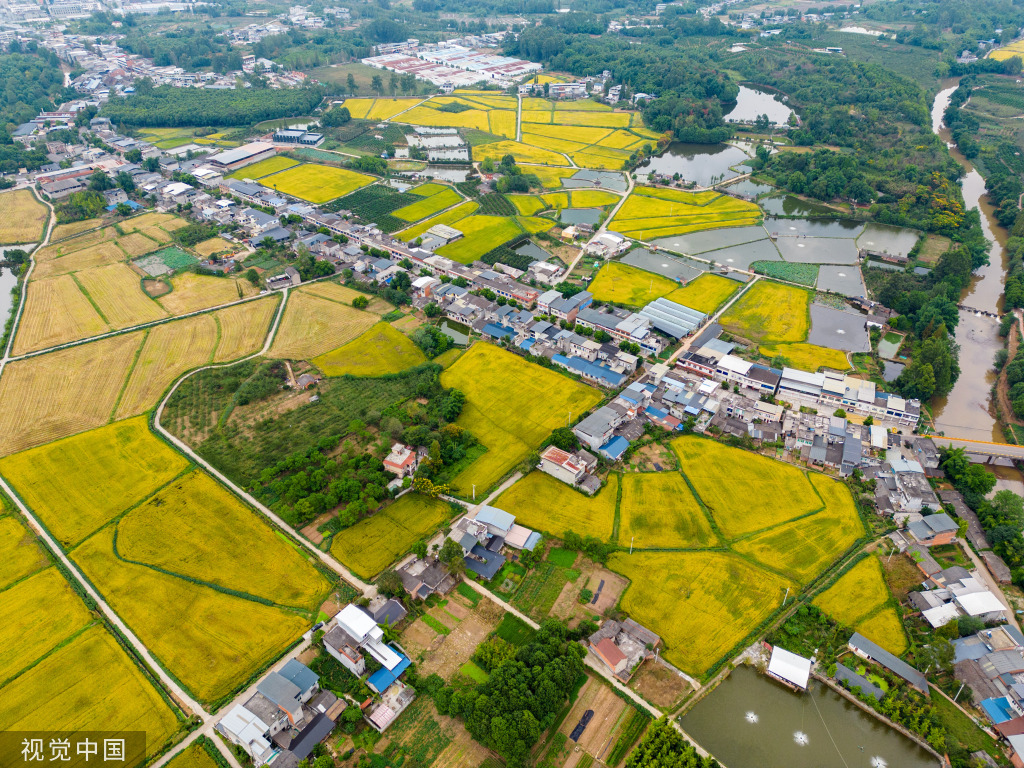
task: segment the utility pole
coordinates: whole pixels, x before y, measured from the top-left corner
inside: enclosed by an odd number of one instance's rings
[[[473,483],[472,494],[473,501],[475,501],[475,483],[474,485]]]
[[[784,597],[783,607],[785,606],[786,602],[788,599],[788,594],[791,588],[787,587],[785,596]]]
[[[629,553],[631,556],[633,549],[633,542],[635,538],[635,536],[631,536],[630,553]]]

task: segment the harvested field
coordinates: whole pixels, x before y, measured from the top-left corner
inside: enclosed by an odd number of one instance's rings
[[[230,307],[215,312],[213,316],[219,327],[219,339],[213,361],[218,362],[230,361],[257,352],[262,348],[279,305],[279,301],[275,296]]]
[[[213,584],[284,605],[313,612],[329,594],[332,585],[308,562],[306,557],[284,540],[252,510],[205,472],[197,470],[167,486],[119,520],[117,546],[121,558],[157,567],[202,583]],[[252,554],[260,551],[262,560],[259,568],[252,568]]]
[[[426,361],[425,355],[410,339],[387,323],[380,322],[346,345],[315,358],[311,362],[319,368],[328,376],[352,375],[362,377],[373,377],[402,371]]]
[[[271,357],[301,360],[311,359],[343,345],[357,337],[376,323],[379,318],[371,313],[357,310],[334,301],[318,297],[301,288],[291,293],[275,338],[269,353]]]
[[[453,513],[446,502],[414,493],[410,493],[403,496],[382,510],[335,535],[331,550],[332,554],[361,578],[370,579],[404,554],[408,553],[412,545],[434,533]]]
[[[0,521],[0,590],[46,566],[50,561],[35,537],[29,532],[14,515],[2,515]],[[0,502],[0,513],[3,513],[3,506]]]
[[[121,226],[126,231],[143,231],[155,227],[161,228],[168,233],[187,225],[187,222],[172,214],[155,212],[151,211],[122,222]]]
[[[27,292],[25,308],[18,326],[11,354],[18,355],[105,333],[110,329],[88,298],[84,295],[72,275],[64,275],[50,279],[29,282],[26,287]]]
[[[126,257],[114,241],[105,241],[67,254],[58,258],[38,261],[31,277],[32,282],[58,275],[67,274],[125,261]]]
[[[94,218],[76,222],[56,225],[53,229],[50,240],[51,244],[79,234],[102,226],[105,221],[101,218]]]
[[[621,600],[621,606],[630,616],[662,637],[667,645],[663,654],[667,660],[692,675],[702,675],[718,660],[729,653],[749,632],[781,605],[786,589],[796,587],[793,582],[754,566],[732,554],[713,552],[671,553],[635,552],[631,555],[618,551],[609,557],[609,567],[630,579],[632,583]]]
[[[160,243],[151,239],[142,233],[136,232],[122,236],[116,240],[116,244],[130,257],[135,257],[140,256],[155,250],[160,247]]]
[[[772,360],[782,358],[787,366],[807,371],[814,372],[823,367],[844,371],[849,370],[851,366],[847,355],[842,351],[800,342],[796,343],[768,345],[758,347],[760,354]]]
[[[312,283],[302,286],[302,292],[333,301],[348,305],[356,298],[363,297],[370,299],[371,305],[367,311],[374,311],[372,307],[376,301],[375,297],[333,282],[328,281]],[[390,311],[391,306],[387,305]]]
[[[218,253],[234,252],[242,248],[237,244],[233,243],[220,237],[214,237],[197,244],[193,249],[197,254],[206,258]]]
[[[679,473],[627,473],[623,475],[620,514],[619,543],[633,542],[637,548],[682,548],[715,547],[719,542],[708,519]]]
[[[607,486],[593,497],[589,497],[545,473],[534,471],[505,491],[494,503],[497,507],[515,515],[520,524],[561,537],[569,530],[581,535],[593,535],[607,542],[611,537],[614,524],[616,502],[618,490],[618,475],[609,475]]]
[[[578,747],[599,760],[607,756],[614,745],[619,723],[630,707],[615,691],[611,686],[591,674],[580,691],[577,699],[559,730],[567,736],[572,732],[586,711],[593,710],[592,718],[577,741]]]
[[[734,280],[718,275],[707,273],[698,277],[686,285],[668,294],[667,299],[704,313],[712,314],[740,288],[742,284]]]
[[[89,610],[56,568],[48,568],[3,591],[0,605],[0,681],[8,680],[33,662],[73,636],[94,619]]]
[[[467,496],[473,483],[479,493],[488,488],[517,463],[521,461],[546,438],[555,427],[562,426],[568,413],[581,414],[592,408],[602,397],[597,390],[530,363],[517,356],[488,344],[476,344],[441,375],[444,386],[459,388],[468,399],[458,422],[470,430],[489,451],[454,478],[454,486]]]
[[[645,662],[630,680],[629,687],[659,708],[668,711],[672,711],[678,707],[681,700],[693,690],[686,680],[660,663]]]
[[[761,279],[721,316],[721,324],[731,332],[744,338],[763,343],[802,342],[806,340],[810,325],[809,309],[811,294],[808,290]]]
[[[114,553],[113,527],[107,527],[72,551],[72,557],[109,603],[169,671],[203,702],[214,702],[228,694],[242,681],[280,655],[310,625],[310,621],[293,612],[222,593],[207,587],[118,559]]]
[[[75,278],[85,293],[99,309],[111,329],[119,329],[165,318],[167,314],[156,302],[145,294],[141,287],[141,278],[137,273],[125,264],[114,264],[78,273]]]
[[[312,164],[303,164],[278,173],[262,182],[267,186],[286,194],[317,204],[321,204],[350,193],[375,181],[374,177],[337,167]]]
[[[756,454],[697,437],[680,437],[671,442],[680,459],[682,471],[725,535],[730,538],[767,528],[820,509],[824,505],[804,474],[794,466]]]
[[[34,194],[28,189],[0,193],[0,244],[13,244],[34,243],[42,238],[49,215],[49,210],[37,200]]]
[[[0,402],[23,402],[24,407],[17,409],[0,409],[0,456],[16,452],[103,425],[109,418],[142,337],[140,331],[109,338],[9,364],[0,380]]]
[[[54,260],[101,243],[115,241],[119,233],[112,227],[105,227],[101,229],[84,228],[92,231],[85,231],[81,234],[59,242],[53,240],[51,244],[36,251],[34,256],[37,263]],[[100,220],[91,220],[98,223]],[[75,225],[65,225],[70,227]]]
[[[64,547],[73,546],[126,509],[141,501],[185,470],[190,463],[150,432],[144,416],[112,424],[4,458],[0,462],[0,472]]]
[[[185,272],[171,278],[172,292],[159,298],[158,303],[172,315],[182,315],[236,301],[242,298],[255,295],[260,291],[247,280],[196,274],[192,272]]]
[[[115,639],[99,625],[88,629],[68,644],[49,654],[37,665],[6,684],[0,691],[0,730],[65,731],[100,730],[111,732],[142,730],[146,732],[147,753],[154,754],[162,750],[167,739],[180,728],[174,712],[149,681],[124,652]]]
[[[658,298],[672,293],[680,287],[677,281],[619,262],[607,262],[600,270],[588,288],[598,301],[619,303],[635,307],[641,307]]]
[[[476,648],[497,625],[503,614],[503,610],[491,601],[484,599],[463,619],[456,624],[438,647],[426,653],[422,662],[418,664],[424,676],[435,673],[447,680],[459,670],[471,657]],[[461,604],[457,602],[460,598],[450,594],[448,608],[452,610],[459,608],[465,610]]]
[[[155,405],[160,397],[173,381],[188,370],[210,362],[217,344],[217,327],[212,315],[198,315],[169,323],[158,325],[148,330],[117,407],[115,418],[122,419],[142,413]]]

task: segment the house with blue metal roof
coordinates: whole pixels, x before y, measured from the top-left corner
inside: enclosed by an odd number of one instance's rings
[[[604,455],[613,461],[618,461],[631,444],[623,436],[615,436],[605,444],[598,449],[600,453]]]

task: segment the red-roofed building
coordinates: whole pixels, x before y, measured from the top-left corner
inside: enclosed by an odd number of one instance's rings
[[[418,460],[416,451],[400,443],[395,443],[392,447],[390,454],[385,458],[383,462],[385,469],[400,478],[402,478],[413,475],[418,465]]]
[[[626,668],[627,658],[611,638],[604,638],[592,647],[594,651],[616,675],[620,675]]]

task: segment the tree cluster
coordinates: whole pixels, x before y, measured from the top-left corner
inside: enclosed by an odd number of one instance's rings
[[[136,127],[157,126],[173,127],[202,125],[217,126],[250,125],[267,120],[311,113],[321,100],[324,92],[318,87],[283,89],[242,88],[229,90],[178,88],[168,85],[140,91],[134,95],[110,99],[103,109],[103,114],[119,125]]]
[[[468,732],[477,740],[499,753],[511,768],[527,765],[531,749],[544,729],[550,725],[571,694],[585,669],[583,661],[586,651],[579,643],[573,641],[566,626],[557,620],[548,619],[528,644],[511,654],[492,646],[480,657],[491,665],[489,681],[470,690],[458,690],[448,687],[440,688],[433,697],[440,713],[462,719]]]

